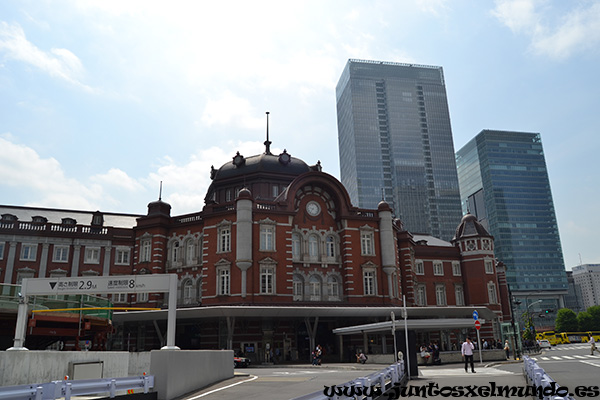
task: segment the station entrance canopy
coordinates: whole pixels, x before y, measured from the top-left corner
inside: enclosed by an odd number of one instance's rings
[[[391,312],[395,312],[398,326],[401,322],[398,316],[402,315],[403,307],[365,307],[291,306],[203,306],[199,307],[179,308],[177,314],[177,320],[229,317],[243,317],[298,318],[329,317],[372,317],[389,318]],[[468,327],[473,327],[472,314],[474,310],[478,311],[481,320],[492,320],[498,316],[486,307],[406,307],[409,327],[414,325],[414,329],[440,328],[443,323],[450,324],[454,323],[453,327],[467,327],[463,324],[468,320]],[[113,321],[122,323],[127,322],[155,321],[167,319],[167,310],[152,310],[146,311],[114,312]],[[426,321],[431,321],[428,323],[436,325],[427,325]],[[443,327],[451,327],[449,324]]]

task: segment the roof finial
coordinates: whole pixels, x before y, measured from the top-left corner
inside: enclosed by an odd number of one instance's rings
[[[159,201],[163,200],[162,199],[162,181],[160,181],[159,197]]]
[[[265,154],[271,154],[270,149],[271,141],[269,141],[269,114],[270,114],[267,110],[266,114],[267,118],[266,137],[266,141],[264,142],[265,148],[266,146]]]

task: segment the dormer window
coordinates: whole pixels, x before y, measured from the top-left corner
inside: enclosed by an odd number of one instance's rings
[[[63,226],[67,226],[72,227],[70,226],[75,226],[77,222],[75,219],[71,218],[63,218],[61,221],[61,222]]]
[[[285,149],[284,148],[284,152],[279,155],[278,160],[280,164],[285,165],[289,164],[291,160],[291,156],[289,155]]]
[[[94,213],[92,218],[92,222],[91,224],[95,226],[102,226],[103,224],[103,217],[102,213],[98,212],[97,212],[95,213]]]
[[[238,168],[244,165],[245,164],[245,160],[244,156],[239,153],[239,150],[233,158],[233,164]]]
[[[10,214],[2,214],[1,218],[1,222],[13,222],[17,221],[18,218],[14,215]]]
[[[47,223],[47,218],[46,218],[42,216],[35,216],[33,217],[32,218],[32,223],[38,225],[42,225]]]

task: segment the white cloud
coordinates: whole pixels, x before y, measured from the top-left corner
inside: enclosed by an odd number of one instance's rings
[[[600,42],[600,3],[594,2],[589,5],[582,5],[577,8],[569,10],[558,17],[552,18],[555,14],[560,12],[549,7],[547,1],[537,0],[497,0],[495,9],[491,12],[499,21],[516,33],[529,36],[531,41],[530,45],[535,54],[545,55],[555,59],[565,59],[576,53],[579,53],[597,46]]]
[[[92,210],[97,209],[123,211],[124,203],[138,207],[142,204],[155,200],[159,193],[159,182],[163,182],[162,199],[171,204],[174,215],[200,211],[204,205],[204,197],[211,182],[210,177],[211,166],[217,169],[234,156],[237,151],[248,157],[264,152],[264,143],[256,141],[229,141],[222,147],[211,147],[200,150],[183,163],[170,157],[165,157],[146,178],[136,180],[120,169],[112,168],[108,172],[80,180],[68,177],[56,158],[43,158],[32,148],[15,142],[11,134],[0,134],[0,147],[4,155],[0,158],[0,187],[5,189],[16,188],[22,193],[28,193],[29,201],[22,205],[32,206]],[[273,147],[272,152],[277,154],[283,150]]]
[[[105,186],[112,186],[120,188],[125,190],[131,192],[139,191],[144,189],[140,183],[134,179],[130,177],[123,171],[119,169],[115,168],[111,168],[106,174],[101,174],[93,176],[91,180]]]
[[[491,13],[515,33],[519,33],[523,31],[532,32],[539,28],[539,17],[535,10],[538,0],[496,0],[496,7]]]
[[[52,76],[63,80],[81,88],[89,92],[94,92],[95,90],[79,81],[84,74],[84,69],[82,64],[78,57],[69,50],[60,48],[53,48],[49,52],[45,52],[37,47],[27,39],[25,33],[19,24],[14,24],[10,25],[3,21],[0,21],[0,51],[4,52],[7,58],[23,62],[33,66]]]
[[[85,186],[73,179],[67,178],[59,162],[53,158],[41,158],[37,152],[29,147],[11,142],[9,134],[0,138],[0,147],[2,151],[2,157],[0,157],[0,174],[2,185],[28,190],[33,193],[32,198],[39,199],[28,202],[28,205],[38,205],[48,207],[96,209],[98,204],[95,200],[100,197],[102,190],[100,186],[96,185]]]
[[[261,114],[252,106],[250,100],[237,96],[228,90],[219,97],[221,98],[209,100],[206,105],[201,118],[202,122],[208,126],[220,125],[255,130],[265,125],[266,119],[256,117]]]
[[[158,195],[159,182],[163,181],[163,190],[162,194],[163,200],[170,204],[175,215],[200,211],[204,205],[204,198],[211,182],[210,177],[211,166],[218,170],[227,160],[231,160],[237,151],[246,156],[261,154],[264,150],[263,144],[259,142],[252,142],[230,141],[224,147],[229,149],[213,147],[203,149],[195,154],[185,163],[180,163],[169,157],[165,157],[155,171],[151,173],[145,181],[146,186],[155,187]],[[274,153],[280,151],[277,149],[271,149]]]
[[[448,4],[447,6],[448,0],[416,0],[417,5],[422,11],[438,16],[443,13],[448,11]]]
[[[577,9],[567,14],[563,19],[561,25],[556,28],[551,34],[535,36],[533,45],[537,52],[549,55],[554,58],[559,59],[563,59],[568,57],[575,53],[584,51],[597,46],[600,42],[600,3],[596,2],[589,7]]]

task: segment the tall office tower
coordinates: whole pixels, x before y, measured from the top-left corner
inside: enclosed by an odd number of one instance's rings
[[[362,208],[374,208],[384,198],[393,208],[407,230],[417,233],[427,233],[449,241],[453,237],[457,223],[461,220],[460,198],[451,127],[442,67],[358,60],[350,59],[347,64],[336,87],[341,180],[350,194],[352,202]]]
[[[553,202],[540,135],[533,133],[484,130],[457,152],[456,158],[463,209],[468,210],[478,218],[494,237],[496,258],[507,266],[506,278],[513,294],[522,300],[520,309],[538,317],[545,316],[538,321],[534,319],[536,326],[548,326],[558,308],[564,307],[563,295],[567,295],[567,282],[561,246]],[[545,310],[549,310],[547,319]]]

